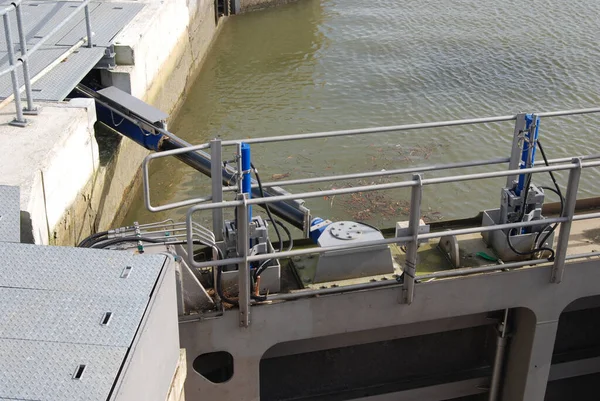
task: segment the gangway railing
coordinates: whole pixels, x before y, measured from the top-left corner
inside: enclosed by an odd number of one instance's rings
[[[6,6],[0,10],[2,16],[6,41],[9,67],[0,71],[0,77],[11,73],[12,88],[16,111],[16,118],[9,124],[22,127],[27,126],[27,121],[24,117],[25,114],[30,115],[36,115],[39,109],[34,105],[31,84],[32,85],[29,68],[29,62],[33,54],[53,35],[61,29],[78,13],[84,9],[86,28],[86,35],[85,40],[88,48],[93,47],[92,36],[91,19],[89,9],[89,4],[91,0],[84,0],[68,15],[52,29],[49,33],[38,39],[37,43],[30,49],[28,49],[23,23],[22,10],[22,0],[14,0],[11,4]],[[17,58],[13,43],[10,14],[13,10],[16,15],[16,22],[19,40],[20,54]],[[17,72],[18,67],[22,65],[26,101],[27,105],[24,109],[21,103],[21,89]]]
[[[234,207],[238,221],[248,221],[249,207],[283,201],[396,189],[410,187],[411,194],[409,218],[409,235],[348,245],[294,250],[250,255],[248,248],[249,239],[247,227],[240,225],[238,233],[238,256],[203,262],[199,262],[190,257],[187,263],[196,268],[216,267],[236,264],[238,268],[239,289],[240,325],[247,325],[251,301],[249,264],[255,262],[335,251],[348,250],[387,244],[406,244],[406,259],[401,282],[390,280],[318,289],[309,289],[270,295],[269,300],[284,300],[388,286],[398,286],[401,290],[401,302],[409,304],[413,301],[415,285],[425,280],[445,278],[499,271],[548,263],[552,264],[550,282],[561,283],[566,263],[570,260],[600,256],[600,252],[567,255],[572,222],[600,218],[600,212],[574,215],[580,179],[583,170],[600,166],[599,154],[549,160],[547,165],[518,169],[513,167],[508,170],[456,175],[445,177],[424,178],[423,172],[475,166],[489,166],[509,162],[508,158],[477,161],[393,170],[385,172],[371,172],[290,180],[287,184],[303,184],[344,179],[353,179],[378,175],[392,175],[414,173],[411,179],[390,183],[365,185],[343,188],[313,191],[262,198],[249,199],[241,190],[241,174],[238,180],[238,199],[227,201],[222,200],[224,190],[232,190],[213,177],[212,195],[159,206],[163,210],[195,204],[187,211],[186,223],[188,228],[188,255],[193,255],[194,246],[192,241],[193,215],[200,211],[213,211],[213,222],[222,220],[222,210]],[[419,221],[421,217],[421,203],[424,187],[440,184],[540,173],[550,171],[568,171],[568,177],[563,210],[560,216],[541,220],[527,221],[419,234]],[[554,257],[435,272],[417,276],[417,249],[420,241],[444,237],[489,232],[517,228],[536,226],[560,223],[560,229]],[[156,153],[147,156],[143,164],[144,196],[148,210],[156,209],[150,201],[149,164],[151,160],[199,150],[224,146],[237,146],[239,155],[242,142],[255,144],[354,135],[362,135],[443,127],[517,120],[517,115],[374,128],[225,141],[214,140],[210,143],[174,150]],[[596,113],[600,112],[600,108],[584,109],[534,114],[540,117],[557,117]],[[218,152],[212,152],[213,165],[222,166],[222,155]],[[262,186],[267,186],[275,183],[266,183]]]

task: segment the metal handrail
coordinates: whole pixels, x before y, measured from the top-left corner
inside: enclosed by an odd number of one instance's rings
[[[312,254],[321,254],[329,252],[358,249],[371,246],[404,243],[407,249],[402,284],[392,280],[317,290],[303,290],[289,294],[276,294],[268,297],[273,300],[295,299],[300,297],[367,289],[394,285],[402,288],[402,302],[410,304],[413,298],[415,284],[424,280],[455,277],[471,274],[479,274],[547,263],[552,263],[552,274],[548,281],[560,284],[566,262],[573,259],[600,256],[600,252],[566,256],[572,221],[600,218],[600,213],[589,213],[575,216],[575,206],[580,176],[583,170],[600,166],[599,154],[578,157],[554,159],[543,165],[536,164],[532,167],[520,169],[511,168],[507,170],[455,175],[447,177],[424,178],[419,174],[413,174],[413,179],[383,184],[374,184],[355,187],[313,191],[250,199],[244,194],[238,194],[238,199],[231,201],[216,201],[206,204],[196,204],[188,209],[186,220],[188,231],[188,255],[193,255],[193,216],[196,212],[210,210],[215,211],[234,206],[239,219],[246,220],[250,206],[276,202],[400,188],[411,188],[411,197],[408,236],[398,237],[338,246],[265,253],[258,255],[249,255],[247,245],[249,241],[248,230],[240,227],[238,242],[239,257],[197,263],[192,257],[188,262],[195,268],[214,267],[237,264],[239,275],[241,326],[249,325],[250,299],[248,293],[249,263]],[[550,171],[569,171],[568,181],[562,215],[559,217],[533,221],[502,224],[419,234],[418,229],[421,210],[421,200],[423,188],[429,185],[538,173]],[[489,232],[524,227],[537,226],[541,224],[561,224],[554,259],[539,259],[439,272],[417,276],[417,245],[420,241],[443,237]],[[305,139],[362,134],[375,134],[381,132],[515,120],[517,116],[495,117],[366,129],[295,135],[292,139]],[[476,161],[389,171],[390,175],[407,173],[411,171],[426,171],[505,163],[509,160],[504,158],[484,161]],[[146,203],[150,206],[148,165],[152,159],[209,148],[209,143],[181,149],[153,154],[146,158],[143,165],[144,186]],[[362,178],[386,172],[368,172],[337,176],[327,176],[287,181],[290,185],[332,180]],[[591,108],[536,114],[543,117],[553,117],[600,112],[600,108]],[[291,137],[271,137],[243,140],[250,143],[260,143],[287,140]],[[215,199],[222,199],[223,186],[213,183],[213,190],[218,192]],[[218,145],[240,145],[241,141],[217,141]],[[221,155],[213,151],[213,163],[221,164]],[[164,209],[173,205],[158,206]],[[281,185],[287,182],[276,182]]]
[[[23,26],[23,20],[21,10],[22,0],[15,0],[9,5],[0,10],[3,21],[7,45],[7,50],[9,62],[9,67],[0,71],[0,77],[10,73],[12,82],[13,92],[16,110],[16,118],[9,124],[23,127],[27,125],[27,121],[24,117],[24,113],[31,114],[37,114],[37,109],[34,104],[31,86],[31,80],[28,62],[33,54],[53,35],[61,29],[79,12],[84,9],[86,28],[86,40],[88,49],[93,46],[92,40],[91,19],[89,9],[89,2],[92,0],[85,0],[59,23],[48,33],[38,40],[38,41],[32,48],[28,50],[27,43]],[[15,59],[15,53],[12,38],[9,13],[15,10],[21,54],[19,58]],[[20,89],[18,76],[16,71],[20,64],[22,65],[27,107],[23,109],[21,105]]]
[[[516,120],[518,115],[508,115],[497,117],[489,117],[402,125],[346,130],[313,133],[270,137],[252,138],[241,140],[235,140],[221,141],[221,146],[239,146],[241,142],[252,144],[334,137],[342,136],[378,134],[388,132],[399,132],[420,129],[425,129],[499,122]],[[183,154],[208,149],[212,146],[208,143],[159,152],[148,155],[142,163],[143,187],[144,202],[149,211],[158,212],[210,201],[210,196],[171,203],[163,205],[152,205],[150,194],[149,173],[150,162],[155,159]],[[418,172],[496,164],[504,163],[506,159],[494,159],[492,160],[450,164],[434,167],[416,167],[412,169],[393,170],[388,174],[384,172],[370,172],[353,174],[340,178],[335,176],[315,177],[305,179],[264,183],[263,187],[314,183],[344,179],[354,179],[388,175],[403,174],[409,171]],[[596,113],[600,112],[600,107],[568,110],[540,113],[535,114],[540,117],[558,117]],[[305,198],[310,197],[307,195],[299,196],[291,195],[284,198],[280,196],[268,198],[275,201]],[[581,156],[582,160],[599,159],[600,155],[590,155],[588,156]],[[566,162],[570,159],[552,159],[552,163]],[[223,191],[232,191],[230,187],[225,187]],[[228,207],[238,205],[238,204],[227,204]],[[166,135],[173,135],[167,132],[160,132]],[[390,189],[383,186],[378,189]],[[320,196],[328,195],[324,193]]]

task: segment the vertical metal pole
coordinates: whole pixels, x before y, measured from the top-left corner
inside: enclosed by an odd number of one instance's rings
[[[23,72],[25,87],[27,106],[23,111],[27,114],[38,114],[38,110],[36,108],[33,103],[33,99],[31,85],[29,66],[29,62],[27,58],[27,44],[25,36],[22,21],[22,17],[21,6],[20,4],[16,6],[16,16],[18,32],[22,56]]]
[[[3,19],[5,32],[5,36],[7,43],[7,49],[9,65],[12,67],[11,74],[12,84],[17,117],[9,124],[20,126],[25,126],[27,122],[23,116],[23,112],[21,103],[18,79],[17,73],[15,68],[15,58],[9,17],[8,13],[3,15]]]
[[[518,113],[515,124],[513,140],[511,153],[509,165],[507,170],[515,170],[519,168],[519,164],[521,156],[521,149],[519,143],[521,137],[525,129],[526,125],[525,119],[526,113]],[[516,174],[511,176],[507,176],[506,188],[512,188],[514,182],[517,178]]]
[[[561,217],[568,217],[569,220],[560,224],[560,228],[554,263],[552,270],[551,282],[559,284],[563,278],[566,257],[572,221],[575,210],[578,188],[582,169],[581,162],[581,158],[573,158],[572,161],[577,167],[570,170],[566,192],[566,198],[563,212]]]
[[[505,351],[508,337],[507,332],[508,317],[509,309],[505,309],[504,321],[499,324],[497,342],[492,374],[488,399],[490,401],[495,401],[498,399],[500,388],[500,384],[505,356]]]
[[[87,37],[87,47],[89,48],[93,47],[92,38],[91,18],[90,17],[89,7],[87,4],[84,8],[86,25]]]
[[[212,191],[212,203],[219,203],[223,201],[222,181],[223,172],[222,161],[222,147],[220,139],[213,139],[211,142],[211,169]],[[215,235],[215,241],[223,241],[223,208],[212,209],[213,223],[213,231]]]
[[[244,260],[238,264],[239,309],[240,317],[240,327],[248,327],[250,323],[250,275],[248,259],[248,246],[249,242],[248,233],[248,214],[247,195],[243,193],[239,193],[238,199],[243,200],[244,204],[237,207],[237,248],[238,256],[243,258]]]
[[[411,192],[411,200],[409,220],[409,234],[413,237],[412,241],[407,244],[406,258],[403,275],[404,279],[403,283],[402,298],[402,303],[411,304],[414,297],[414,290],[416,271],[418,243],[417,237],[419,228],[421,210],[422,190],[422,176],[419,174],[414,174],[412,179],[418,181],[418,185],[412,187]]]

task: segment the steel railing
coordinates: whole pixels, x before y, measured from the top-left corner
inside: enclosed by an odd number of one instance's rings
[[[38,111],[37,107],[34,105],[31,84],[32,85],[29,68],[29,62],[33,54],[53,35],[61,29],[79,12],[83,9],[85,14],[86,34],[85,40],[89,48],[93,47],[92,38],[91,20],[89,9],[90,0],[84,0],[68,15],[48,33],[38,40],[36,44],[29,50],[23,26],[22,8],[22,0],[15,0],[11,4],[0,9],[0,14],[3,20],[5,36],[7,48],[9,67],[0,72],[0,77],[10,73],[11,75],[12,87],[16,111],[16,118],[9,124],[24,127],[28,123],[23,114],[35,115]],[[10,14],[13,10],[16,15],[16,19],[20,50],[20,56],[17,58],[13,43]],[[22,67],[26,101],[27,105],[24,109],[21,103],[21,90],[17,70],[20,64]]]
[[[310,296],[389,286],[397,286],[402,288],[402,302],[409,304],[413,301],[415,283],[426,280],[497,271],[547,263],[552,263],[550,282],[560,283],[568,260],[600,256],[600,252],[566,256],[572,221],[600,218],[600,213],[574,214],[580,176],[583,170],[600,166],[600,154],[550,160],[548,165],[520,169],[456,175],[446,177],[424,178],[422,172],[465,167],[493,165],[508,163],[510,159],[497,159],[394,170],[386,172],[392,174],[404,174],[410,172],[418,172],[409,180],[344,188],[304,192],[263,198],[248,199],[245,194],[238,193],[238,200],[222,201],[223,190],[229,190],[217,178],[212,181],[212,196],[188,200],[160,206],[152,206],[150,201],[149,162],[154,159],[210,148],[221,150],[221,146],[238,146],[238,153],[242,141],[224,141],[214,140],[210,143],[148,155],[143,164],[144,196],[147,207],[151,210],[163,210],[194,204],[187,212],[186,222],[188,229],[188,255],[193,255],[192,229],[194,225],[193,216],[196,212],[212,210],[214,222],[223,220],[216,212],[228,208],[235,208],[238,220],[246,221],[250,205],[262,205],[275,202],[403,188],[410,188],[411,192],[409,219],[409,231],[410,235],[360,243],[323,248],[314,248],[250,255],[248,248],[248,230],[242,225],[238,233],[238,257],[197,263],[190,257],[189,265],[200,268],[238,264],[239,284],[240,325],[248,325],[250,309],[250,276],[249,263],[275,259],[353,249],[378,245],[400,243],[406,244],[406,258],[402,284],[391,280],[313,290],[302,290],[287,294],[275,294],[268,297],[272,300],[293,299]],[[454,235],[464,235],[540,225],[540,221],[519,222],[419,234],[418,229],[421,212],[421,200],[424,187],[439,184],[540,173],[550,171],[569,171],[563,211],[560,217],[544,219],[542,224],[561,223],[554,259],[537,259],[472,268],[456,269],[417,276],[417,249],[419,241]],[[520,115],[387,127],[247,139],[242,142],[261,143],[389,132],[516,120]],[[327,180],[351,179],[375,176],[375,171],[338,176],[316,177],[298,180],[290,180],[290,184],[320,182]],[[557,117],[600,112],[600,108],[586,109],[535,114],[541,117]],[[221,166],[223,156],[218,152],[212,151],[213,165]]]

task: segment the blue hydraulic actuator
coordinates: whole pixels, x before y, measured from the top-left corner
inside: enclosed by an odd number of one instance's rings
[[[248,199],[252,198],[252,193],[251,189],[252,183],[251,173],[252,169],[250,144],[242,142],[241,147],[241,158],[242,180],[242,192],[246,194]],[[249,222],[252,221],[252,206],[248,206],[248,216]]]

